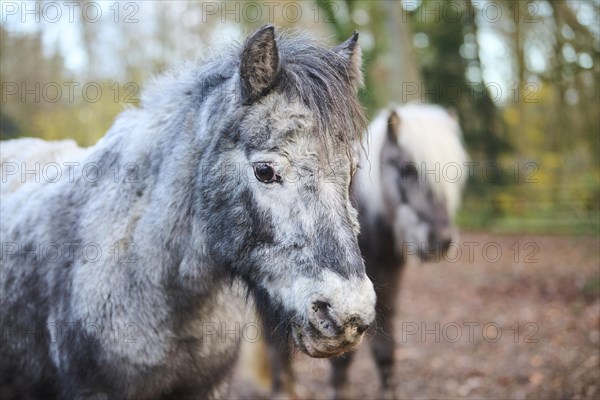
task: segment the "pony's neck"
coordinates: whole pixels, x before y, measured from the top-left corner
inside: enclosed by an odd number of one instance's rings
[[[124,234],[126,241],[136,243],[139,255],[139,264],[130,272],[138,281],[149,281],[153,285],[184,289],[180,294],[189,293],[194,296],[213,290],[222,274],[212,263],[205,247],[205,233],[197,213],[198,202],[197,190],[203,154],[210,145],[211,138],[205,137],[196,129],[201,123],[192,108],[177,115],[159,115],[143,109],[126,112],[96,148],[95,156],[100,158],[109,152],[119,151],[120,163],[136,165],[137,175],[133,184],[120,183],[118,189],[120,194],[111,199],[121,204],[106,204],[105,209],[108,218],[114,219],[113,226],[127,225],[123,232],[117,233],[117,240],[121,240]],[[155,265],[160,270],[148,270],[144,265]],[[102,196],[102,188],[98,188],[98,196]],[[115,183],[108,182],[107,187]]]

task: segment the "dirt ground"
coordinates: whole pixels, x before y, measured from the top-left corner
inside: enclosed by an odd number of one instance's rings
[[[394,338],[398,345],[395,353],[397,386],[395,390],[397,399],[454,398],[495,399],[600,399],[600,243],[597,237],[580,238],[553,236],[497,235],[486,233],[462,233],[458,249],[439,262],[423,264],[412,262],[407,266],[398,300],[401,311],[397,317]],[[332,393],[328,382],[330,368],[328,360],[317,360],[298,354],[294,363],[300,397],[308,399],[328,398]],[[377,399],[379,383],[365,338],[350,370],[353,397],[359,399]],[[248,381],[247,367],[239,365],[235,374],[231,397],[245,399],[266,397],[253,383]]]

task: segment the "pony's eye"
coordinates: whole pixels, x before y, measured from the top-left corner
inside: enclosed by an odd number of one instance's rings
[[[276,173],[272,165],[265,163],[254,163],[254,173],[256,178],[260,181],[266,183],[272,183],[280,181],[280,177]]]

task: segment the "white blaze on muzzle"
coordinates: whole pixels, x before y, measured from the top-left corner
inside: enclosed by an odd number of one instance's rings
[[[342,323],[353,317],[358,317],[366,324],[371,324],[375,318],[375,308],[376,296],[372,283],[365,273],[361,276],[351,276],[347,279],[330,270],[322,270],[318,277],[312,278],[302,276],[294,278],[290,286],[270,291],[272,296],[279,299],[284,307],[296,315],[300,322],[306,322],[308,310],[315,301],[328,302],[333,312],[340,319]]]

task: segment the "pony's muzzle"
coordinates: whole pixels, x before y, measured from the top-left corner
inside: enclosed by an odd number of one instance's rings
[[[363,335],[367,330],[372,322],[371,317],[368,321],[356,314],[344,316],[328,302],[324,300],[315,300],[310,305],[308,312],[308,322],[307,326],[294,325],[292,330],[294,339],[298,347],[309,356],[317,358],[329,357],[333,357],[356,348],[362,340]]]
[[[455,234],[453,227],[450,225],[445,225],[432,230],[429,235],[429,246],[440,254],[445,255],[450,247],[453,241]]]

